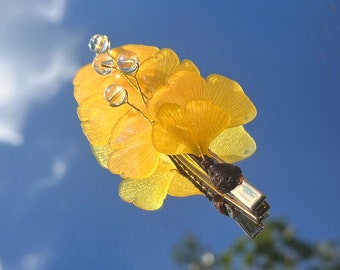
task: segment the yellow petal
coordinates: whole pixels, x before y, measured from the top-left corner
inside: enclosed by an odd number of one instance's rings
[[[111,107],[108,103],[104,98],[102,94],[96,94],[82,101],[78,108],[78,116],[82,123],[83,131],[87,137],[90,143],[95,146],[102,146],[107,144],[111,135],[111,131],[116,122],[131,108],[127,105],[123,105],[119,107]]]
[[[207,154],[210,143],[225,129],[229,126],[230,116],[224,111],[217,106],[206,100],[190,100],[183,108],[175,104],[163,104],[158,111],[156,118],[157,118],[152,130],[152,138],[155,148],[162,153],[171,155],[189,153],[197,155]]]
[[[108,165],[109,169],[112,173],[121,175],[124,178],[132,178],[136,179],[149,177],[155,170],[158,164],[159,154],[153,146],[151,139],[151,125],[140,113],[133,109],[129,109],[131,110],[121,118],[113,128],[109,142],[110,147],[113,151],[109,159]]]
[[[252,155],[256,151],[256,146],[255,142],[249,134],[245,130],[242,126],[237,126],[239,127],[229,128],[225,130],[213,141],[209,147],[211,151],[218,155],[222,159],[229,163],[233,163],[244,159]]]
[[[193,151],[197,148],[195,142],[192,142],[191,137],[182,125],[177,125],[177,122],[180,111],[179,105],[167,103],[162,106],[158,112],[157,120],[153,126],[152,131],[152,139],[154,146],[158,151],[162,153],[171,155],[183,153],[189,153]]]
[[[148,46],[136,44],[127,44],[110,50],[110,55],[116,59],[119,55],[120,54],[127,51],[135,53],[137,55],[140,62],[141,63],[148,59],[150,57],[156,54],[159,50],[159,48],[152,46]]]
[[[204,90],[203,98],[206,98],[226,111],[227,111],[231,118],[230,127],[235,126],[242,125],[254,119],[256,115],[256,108],[250,100],[244,93],[240,85],[236,82],[230,79],[220,75],[212,74],[206,78],[206,82]]]
[[[166,79],[168,75],[175,67],[180,62],[175,52],[170,49],[162,49],[152,57],[142,63],[140,66],[136,76],[143,91],[147,96],[149,96],[164,84]]]
[[[168,103],[173,103],[178,105],[183,106],[191,99],[198,99],[202,98],[202,94],[204,82],[204,79],[196,72],[185,70],[180,70],[169,77],[165,85],[157,91],[148,102],[148,111],[150,115],[155,116],[158,110],[163,104]]]
[[[147,178],[141,179],[123,179],[120,184],[119,190],[119,194],[122,199],[127,202],[132,203],[136,206],[142,209],[147,210],[155,210],[159,209],[162,205],[167,193],[169,185],[173,176],[176,172],[172,167],[167,164],[160,162],[158,167],[154,174]]]
[[[74,87],[74,95],[79,105],[80,102],[96,93],[103,93],[104,89],[99,83],[108,78],[112,77],[112,75],[100,75],[93,69],[92,64],[87,64],[78,70],[75,76],[73,81]],[[141,63],[155,54],[160,50],[156,47],[150,46],[127,44],[120,47],[111,49],[110,53],[113,57],[117,58],[119,54],[125,51],[130,51],[136,53]]]
[[[169,167],[169,169],[177,173],[175,174],[174,174],[168,189],[168,194],[172,196],[182,197],[186,196],[197,195],[203,195],[189,180],[180,174],[175,166],[169,157],[169,156],[162,154],[160,154],[160,161],[158,161],[164,165],[162,165],[163,167],[166,163]]]
[[[109,146],[110,145],[96,146],[91,145],[91,147],[92,151],[96,158],[99,164],[103,167],[107,169],[108,168],[107,166],[108,160],[112,151]]]
[[[200,74],[200,72],[196,65],[190,60],[186,59],[184,59],[179,63],[169,75],[171,75],[181,71],[184,71],[192,73]]]
[[[103,89],[101,89],[100,84],[101,81],[105,79],[106,76],[99,75],[93,68],[91,64],[88,64],[78,70],[75,76],[73,81],[74,87],[74,96],[79,105],[83,100],[97,93],[103,93]]]
[[[134,77],[132,76],[126,75],[121,72],[118,70],[114,70],[109,77],[107,77],[99,83],[102,90],[102,95],[104,100],[104,90],[109,86],[113,84],[117,84],[124,88],[127,91],[129,103],[133,104],[144,112],[145,112],[145,105],[143,101],[142,97],[139,92],[134,85],[138,85],[137,84]]]
[[[172,196],[181,197],[196,195],[203,195],[203,193],[198,189],[187,179],[183,176],[178,173],[176,173],[173,177],[169,186],[168,190],[168,194]]]

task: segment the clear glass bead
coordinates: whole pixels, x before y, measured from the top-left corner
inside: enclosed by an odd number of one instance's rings
[[[135,73],[138,69],[139,65],[139,60],[136,54],[128,51],[127,51],[120,54],[117,59],[117,65],[120,70],[124,73],[127,74],[131,74]]]
[[[127,102],[128,95],[127,92],[121,85],[117,84],[111,84],[106,88],[104,92],[104,96],[108,103],[113,107],[117,107]]]
[[[96,34],[91,37],[89,42],[88,45],[90,50],[95,53],[98,54],[104,53],[110,49],[110,41],[108,37],[106,35]]]
[[[101,75],[107,75],[111,73],[115,67],[115,62],[113,58],[107,53],[102,53],[104,54],[97,54],[93,60],[92,65],[96,72]]]

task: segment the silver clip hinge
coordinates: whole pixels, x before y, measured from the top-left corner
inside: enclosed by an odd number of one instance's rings
[[[169,156],[181,174],[189,180],[200,190],[205,194],[208,199],[212,201],[217,209],[221,214],[228,215],[235,220],[235,221],[250,238],[254,238],[265,228],[263,220],[269,216],[269,212],[270,206],[266,199],[265,195],[256,188],[243,176],[242,182],[230,191],[226,193],[223,193],[217,189],[215,185],[212,183],[211,178],[206,170],[201,165],[198,158],[191,155],[175,155],[173,156]],[[219,157],[212,153],[214,162],[219,164],[226,163],[219,158]]]

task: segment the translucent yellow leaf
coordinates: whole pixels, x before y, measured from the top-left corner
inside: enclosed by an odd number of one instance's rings
[[[178,173],[173,176],[173,177],[169,186],[168,190],[168,194],[172,196],[178,197],[182,197],[196,195],[204,195],[201,191],[194,186],[188,179]]]
[[[112,150],[112,153],[109,159],[108,166],[109,169],[112,173],[121,175],[124,178],[143,178],[148,177],[153,174],[158,164],[159,154],[153,146],[151,139],[151,125],[140,113],[133,109],[129,109],[131,110],[121,118],[113,128],[109,142],[109,145]]]
[[[206,100],[190,100],[183,108],[175,104],[163,104],[158,111],[155,124],[153,125],[152,134],[152,138],[154,146],[159,152],[171,155],[189,153],[197,155],[206,154],[210,143],[225,129],[229,126],[230,116],[224,111],[217,106]]]
[[[190,133],[185,130],[182,125],[178,126],[176,121],[179,114],[180,107],[178,105],[169,103],[167,104],[163,104],[157,116],[157,120],[153,126],[152,133],[152,139],[154,147],[160,152],[166,154],[172,155],[182,153],[189,153],[193,151],[192,148],[196,150],[197,146],[191,139]]]
[[[119,55],[120,54],[127,51],[132,52],[137,55],[140,62],[141,63],[148,59],[150,57],[156,54],[159,50],[159,48],[152,46],[148,46],[136,44],[127,44],[110,50],[110,55],[114,57],[116,59]]]
[[[122,199],[127,202],[132,203],[136,206],[142,209],[147,210],[156,210],[160,208],[163,204],[163,202],[167,194],[168,188],[172,178],[176,173],[172,166],[167,165],[163,162],[160,162],[158,167],[154,174],[149,177],[142,179],[123,179],[120,184],[119,190],[119,194]]]
[[[85,99],[97,93],[102,93],[103,91],[100,86],[100,82],[106,77],[101,75],[100,75],[96,72],[94,70],[91,64],[88,64],[79,69],[76,74],[73,81],[74,87],[74,96],[79,105],[84,99]]]
[[[96,146],[91,145],[91,147],[92,151],[98,162],[101,166],[107,169],[108,167],[107,165],[109,157],[112,152],[112,151],[109,146],[110,145]]]
[[[148,102],[148,111],[150,115],[155,116],[158,110],[163,104],[168,103],[173,103],[182,106],[184,106],[189,100],[202,98],[202,94],[204,82],[204,79],[200,76],[198,72],[189,71],[180,69],[180,70],[169,77],[165,85],[156,92]]]
[[[149,96],[164,84],[167,77],[172,70],[179,64],[179,60],[175,52],[170,49],[162,49],[152,57],[142,63],[141,64],[138,71],[136,76],[143,91],[147,96]]]
[[[230,127],[241,125],[251,121],[256,115],[256,108],[245,94],[238,83],[221,75],[209,75],[205,81],[200,77],[199,73],[183,70],[173,74],[167,79],[167,83],[154,94],[148,104],[148,110],[151,116],[155,116],[160,106],[165,103],[175,103],[182,106],[190,100],[193,99],[205,99],[211,102],[227,112],[231,116]]]
[[[229,163],[233,163],[244,159],[250,156],[255,152],[256,148],[256,143],[252,138],[245,130],[242,126],[237,126],[239,127],[229,128],[225,130],[214,140],[212,142],[209,147],[211,151],[218,155],[222,159]]]
[[[90,143],[95,146],[102,146],[107,144],[111,135],[111,131],[116,122],[131,108],[127,105],[123,105],[119,107],[111,107],[108,103],[104,98],[102,94],[96,94],[81,102],[78,108],[78,116],[82,123],[83,132],[87,137]]]
[[[184,59],[176,66],[174,70],[170,73],[169,72],[170,77],[171,75],[181,71],[185,71],[193,73],[200,74],[200,72],[196,65],[190,60],[186,59]]]
[[[160,163],[166,164],[169,166],[169,170],[172,170],[176,172],[173,177],[169,186],[168,193],[169,195],[174,196],[181,197],[195,195],[202,195],[202,193],[186,178],[180,174],[175,166],[169,157],[169,156],[162,154],[160,154]]]
[[[124,75],[123,73],[118,70],[114,70],[111,74],[111,76],[107,77],[100,82],[100,88],[102,89],[102,93],[101,94],[103,99],[108,103],[105,99],[104,96],[104,92],[106,88],[113,84],[115,84],[119,85],[127,91],[128,95],[128,101],[145,112],[145,105],[139,91],[138,91],[134,85],[138,85],[137,84],[133,76]]]
[[[244,93],[240,85],[236,82],[230,79],[220,75],[212,74],[206,78],[206,80],[203,97],[209,100],[220,107],[224,110],[227,111],[231,118],[230,127],[242,125],[254,119],[256,115],[256,108],[250,100]]]
[[[104,75],[100,75],[93,69],[92,64],[88,64],[78,70],[75,76],[73,81],[74,87],[74,95],[79,105],[80,102],[96,93],[103,93],[104,89],[100,84],[103,80],[112,77],[112,74],[103,76]],[[114,48],[110,50],[110,54],[114,57],[117,58],[119,54],[125,51],[129,51],[134,52],[138,56],[140,63],[141,63],[155,54],[160,50],[156,47],[151,46],[139,45],[128,44],[120,47]]]
[[[154,56],[149,58],[141,64],[137,73],[136,76],[143,91],[149,98],[162,87],[166,84],[167,78],[176,72],[185,70],[191,72],[199,73],[198,68],[194,65],[192,61],[188,60],[179,61],[178,57],[175,52],[170,49],[166,49],[159,50]]]

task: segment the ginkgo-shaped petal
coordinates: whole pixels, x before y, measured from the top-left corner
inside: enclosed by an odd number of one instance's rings
[[[205,195],[196,187],[195,187],[193,183],[183,176],[178,173],[174,175],[168,188],[168,194],[172,196],[179,197],[191,196],[196,195]]]
[[[146,95],[148,96],[162,85],[168,75],[174,68],[180,62],[175,52],[170,49],[162,49],[152,57],[147,60],[140,65],[138,72],[136,76],[138,80],[141,87]]]
[[[137,44],[126,44],[119,47],[110,50],[110,54],[113,58],[117,59],[120,54],[128,52],[134,53],[138,58],[140,63],[144,62],[146,60],[157,53],[160,49],[154,46],[149,46]]]
[[[229,128],[225,130],[214,139],[210,145],[209,149],[216,154],[225,161],[229,163],[233,163],[244,159],[250,156],[255,152],[256,148],[256,143],[248,133],[242,126],[236,126],[238,127]]]
[[[152,136],[153,145],[159,152],[171,155],[190,153],[198,156],[208,153],[208,148],[210,144],[224,129],[228,128],[230,121],[230,116],[224,111],[217,106],[206,100],[191,100],[181,108],[179,105],[168,103],[163,104],[158,111],[155,124],[153,125]]]
[[[170,49],[162,49],[152,57],[143,62],[140,66],[138,72],[136,76],[143,91],[149,98],[162,87],[166,82],[168,77],[177,72],[185,70],[190,72],[199,73],[198,68],[189,60],[184,60],[180,63],[178,57],[175,52]]]
[[[79,105],[83,100],[97,93],[102,93],[103,91],[104,90],[100,87],[100,83],[104,78],[104,76],[98,74],[93,68],[91,64],[87,64],[77,71],[73,81],[74,87],[74,96]]]
[[[240,85],[236,82],[224,76],[214,74],[209,76],[205,80],[197,73],[184,70],[182,72],[178,72],[169,77],[166,85],[153,95],[151,100],[148,103],[148,110],[151,115],[155,115],[160,106],[165,103],[175,103],[182,106],[190,100],[193,99],[205,99],[211,102],[227,112],[231,116],[230,127],[242,125],[252,120],[256,115],[256,108],[250,100],[244,93]]]
[[[129,103],[134,104],[134,106],[138,107],[141,111],[146,112],[145,105],[143,101],[143,99],[140,93],[137,89],[136,87],[137,83],[134,77],[133,76],[129,76],[124,74],[118,70],[114,70],[111,74],[111,76],[107,77],[100,82],[100,87],[102,90],[102,92],[98,94],[109,103],[109,101],[105,99],[104,95],[104,91],[109,87],[113,85],[118,85],[124,89],[126,90],[127,96]],[[112,108],[112,110],[116,110],[116,106],[115,108]]]
[[[81,102],[80,106],[78,108],[78,114],[83,130],[89,141],[91,145],[98,146],[102,146],[108,143],[109,138],[113,127],[116,123],[130,108],[129,106],[125,105],[115,108],[111,107],[108,103],[104,98],[102,94],[96,94]]]
[[[142,209],[147,210],[156,210],[160,208],[163,204],[163,202],[167,194],[168,188],[172,178],[176,173],[172,166],[161,161],[156,171],[150,176],[146,178],[140,179],[123,179],[120,184],[119,190],[119,194],[122,199],[127,202],[132,203],[136,206]]]
[[[151,116],[155,117],[159,108],[166,103],[173,103],[182,106],[184,106],[189,100],[202,98],[202,93],[204,85],[204,79],[200,76],[198,72],[194,72],[190,71],[183,69],[185,70],[180,70],[168,78],[165,85],[162,86],[152,97],[148,102],[147,106],[148,111]]]
[[[79,69],[75,76],[73,81],[74,87],[74,94],[75,98],[79,104],[85,99],[97,93],[102,93],[104,89],[100,85],[101,82],[107,78],[111,77],[111,75],[100,75],[94,70],[92,65],[89,64]],[[159,51],[158,47],[141,45],[128,44],[120,47],[115,48],[111,49],[109,54],[113,57],[116,58],[122,53],[127,51],[135,53],[141,63],[155,54]]]
[[[92,152],[96,158],[98,162],[102,167],[107,169],[108,167],[108,160],[112,152],[112,151],[108,144],[101,146],[97,146],[91,145]]]
[[[209,100],[220,107],[228,112],[231,117],[230,127],[242,125],[247,123],[255,118],[256,114],[256,108],[250,100],[245,94],[240,85],[236,82],[228,78],[221,75],[216,74],[212,74],[207,77],[204,86],[203,97]]]
[[[159,154],[153,146],[151,139],[151,131],[152,127],[149,121],[142,117],[139,112],[131,108],[117,123],[112,129],[111,136],[109,140],[109,145],[112,151],[108,163],[108,168],[112,173],[121,175],[124,178],[132,178],[137,179],[149,177],[155,170],[158,164]]]
[[[171,160],[168,155],[161,154],[160,157],[160,163],[166,163],[169,167],[171,170],[176,172],[171,180],[170,184],[168,188],[168,194],[172,196],[180,197],[196,195],[203,195],[199,189],[197,188],[186,177],[182,176]]]

